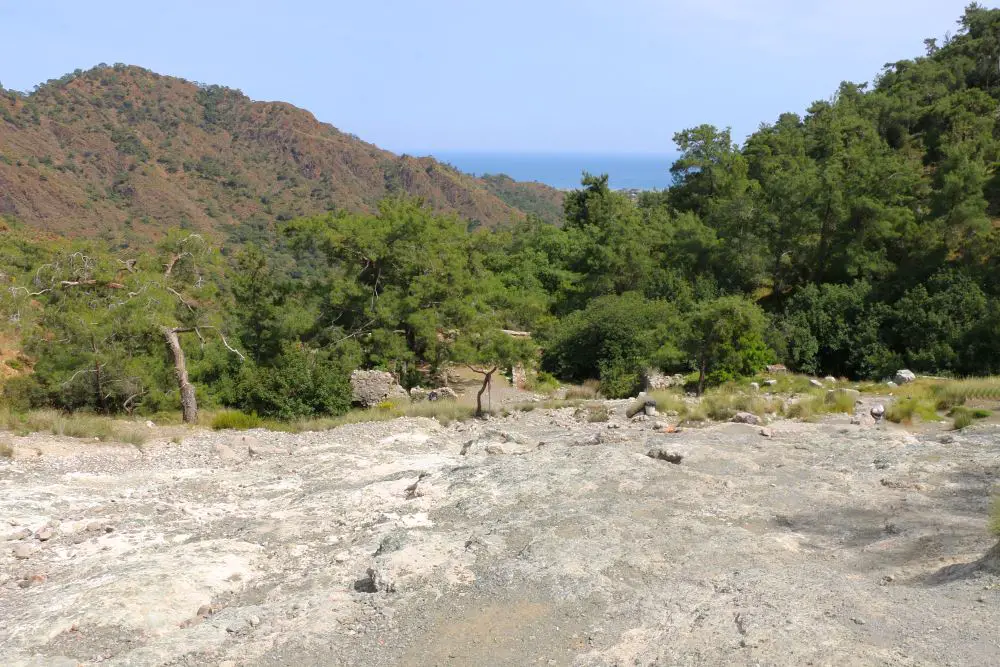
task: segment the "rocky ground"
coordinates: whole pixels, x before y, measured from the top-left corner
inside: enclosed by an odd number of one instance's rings
[[[568,407],[445,427],[432,420],[403,419],[304,434],[191,432],[180,445],[163,439],[141,449],[35,436],[14,439],[15,459],[0,462],[0,658],[4,665],[580,665],[986,665],[1000,661],[1000,577],[974,564],[995,542],[985,530],[988,503],[1000,469],[1000,429],[991,424],[953,433],[932,429],[914,433],[893,425],[851,424],[845,415],[814,424],[779,420],[765,437],[758,426],[724,423],[663,434],[654,420],[627,420],[623,403],[614,403],[611,421],[591,423]]]

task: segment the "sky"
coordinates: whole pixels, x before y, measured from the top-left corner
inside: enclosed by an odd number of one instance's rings
[[[101,63],[128,63],[190,80],[238,88],[255,100],[286,101],[313,112],[317,118],[395,152],[478,151],[545,153],[668,153],[674,150],[673,133],[703,123],[732,127],[737,140],[786,111],[802,112],[812,101],[829,98],[841,81],[871,81],[885,63],[923,54],[923,39],[952,31],[969,0],[513,0],[482,2],[475,0],[0,0],[0,83],[9,88],[28,91],[41,82]]]

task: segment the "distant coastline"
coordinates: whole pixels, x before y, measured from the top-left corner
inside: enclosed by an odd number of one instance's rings
[[[608,173],[611,188],[625,190],[645,190],[664,189],[669,186],[671,179],[669,168],[677,158],[677,154],[597,154],[593,153],[565,154],[556,153],[545,154],[462,151],[432,151],[427,153],[442,162],[448,163],[463,172],[479,176],[486,174],[505,174],[518,181],[537,181],[558,189],[567,190],[578,188],[584,171],[596,174]]]

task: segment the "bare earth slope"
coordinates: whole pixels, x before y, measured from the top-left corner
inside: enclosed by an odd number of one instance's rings
[[[999,469],[1000,439],[994,426],[954,435],[914,435],[902,429],[849,425],[845,416],[820,424],[777,421],[769,439],[750,426],[726,423],[666,436],[623,417],[620,403],[610,423],[587,423],[568,409],[527,413],[488,422],[442,427],[429,419],[355,425],[324,433],[195,433],[179,445],[162,441],[141,451],[32,436],[14,439],[16,458],[0,465],[0,569],[0,645],[4,664],[219,665],[702,665],[991,664],[1000,654],[1000,577],[945,566],[973,562],[993,545],[985,530],[986,506]],[[645,456],[651,446],[684,455],[678,466]],[[46,542],[23,534],[59,522]]]
[[[340,209],[369,212],[386,195],[420,196],[437,209],[488,226],[510,223],[531,211],[559,218],[563,194],[544,185],[506,181],[503,188],[461,173],[430,158],[398,156],[320,122],[309,112],[284,103],[253,102],[240,92],[159,75],[137,67],[100,67],[46,84],[27,97],[0,91],[0,213],[41,231],[73,235],[93,235],[142,240],[179,225],[202,230],[223,230],[233,223],[255,219],[270,221]]]

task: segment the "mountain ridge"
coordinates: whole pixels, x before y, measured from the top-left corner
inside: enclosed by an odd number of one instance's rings
[[[79,71],[42,85],[29,95],[0,89],[0,214],[38,232],[73,236],[92,235],[138,242],[177,227],[224,233],[233,226],[249,221],[270,223],[332,210],[371,212],[383,197],[416,196],[440,212],[455,214],[474,226],[492,227],[523,219],[528,212],[553,221],[561,210],[563,193],[538,183],[498,182],[467,175],[430,157],[397,155],[319,120],[310,112],[285,102],[255,102],[236,89],[194,83],[134,66],[118,65]]]

